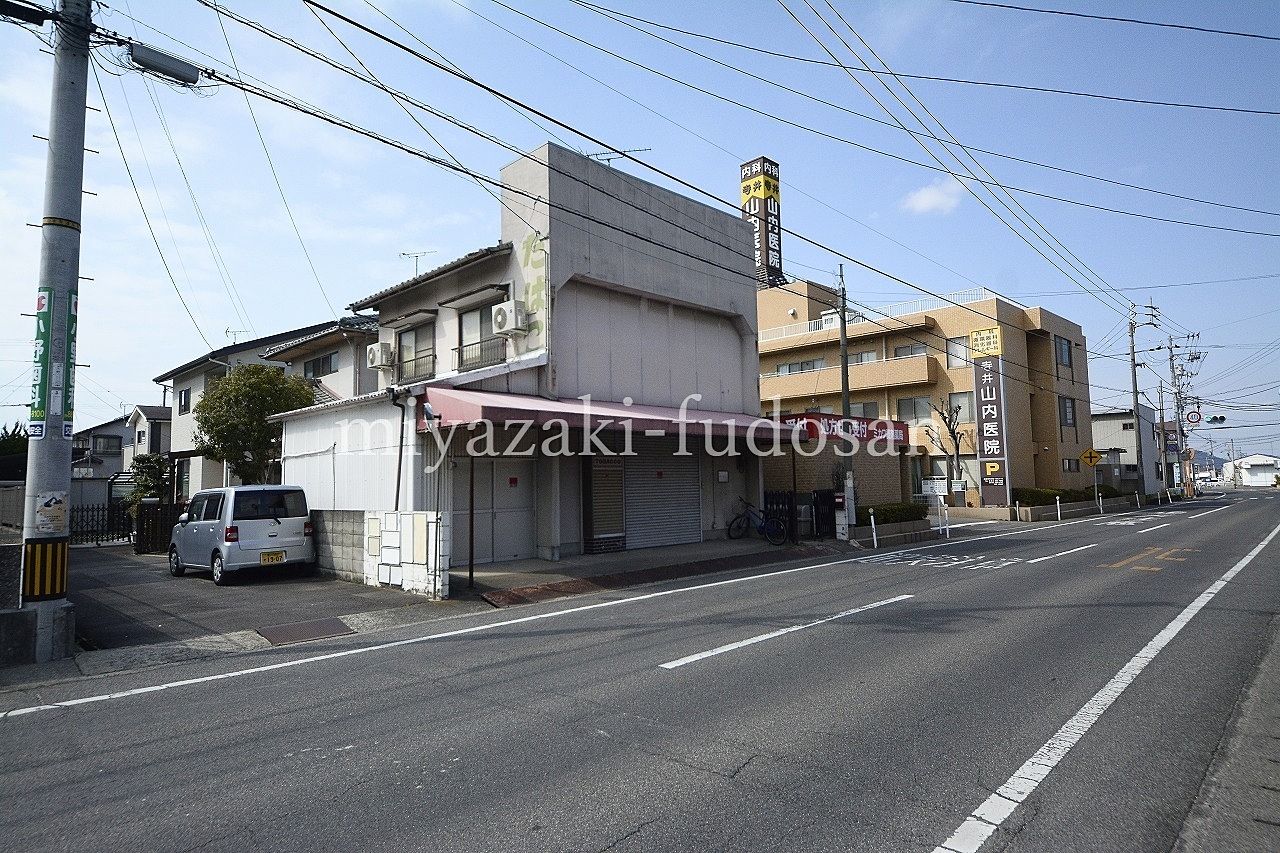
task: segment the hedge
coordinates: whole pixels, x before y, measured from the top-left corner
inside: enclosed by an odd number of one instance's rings
[[[1083,489],[1058,489],[1016,488],[1012,490],[1012,500],[1024,506],[1042,506],[1055,504],[1056,499],[1060,498],[1062,503],[1095,501],[1095,492],[1093,488]],[[1099,485],[1098,492],[1104,500],[1121,496],[1119,490],[1109,485]]]
[[[888,503],[874,506],[877,524],[888,524],[925,519],[928,515],[928,506],[924,504],[910,503]],[[870,509],[873,507],[859,506],[856,511],[856,526],[870,526]]]

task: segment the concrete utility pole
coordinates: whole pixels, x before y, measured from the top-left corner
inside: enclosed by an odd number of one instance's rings
[[[843,263],[839,264],[839,299],[841,382],[841,394],[842,416],[847,419],[851,416],[851,404],[850,399],[847,324],[847,293],[843,271]]]
[[[1160,466],[1160,479],[1166,488],[1171,486],[1170,467],[1168,463],[1168,450],[1166,417],[1163,392],[1163,383],[1161,380],[1158,384],[1158,402],[1160,423],[1159,432]]]
[[[70,548],[71,433],[74,410],[77,290],[80,273],[80,218],[84,173],[84,130],[89,80],[89,0],[63,0],[54,35],[52,106],[49,112],[49,157],[45,172],[44,218],[41,223],[40,277],[36,298],[36,352],[31,387],[30,440],[27,453],[26,503],[22,521],[22,607],[36,610],[36,660],[42,662],[67,656],[74,634],[71,607],[66,601]]]
[[[1137,485],[1139,494],[1146,495],[1146,475],[1143,451],[1143,442],[1144,438],[1139,406],[1139,393],[1137,375],[1137,366],[1135,342],[1136,332],[1139,325],[1136,318],[1136,307],[1131,306],[1128,326],[1129,330],[1129,347],[1131,375],[1132,404],[1134,420],[1136,460],[1138,477]]]

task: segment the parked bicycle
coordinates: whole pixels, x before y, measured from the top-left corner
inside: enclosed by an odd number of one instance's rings
[[[752,528],[773,545],[783,545],[787,540],[787,532],[785,524],[779,519],[766,515],[751,503],[740,497],[739,501],[743,506],[743,511],[733,518],[728,525],[727,536],[732,539],[742,538]]]

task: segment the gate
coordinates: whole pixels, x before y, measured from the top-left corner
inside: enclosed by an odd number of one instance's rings
[[[144,504],[138,505],[134,543],[134,552],[139,554],[154,553],[167,553],[169,546],[172,529],[185,508],[172,504]]]
[[[132,535],[132,521],[124,503],[108,503],[73,506],[70,515],[70,544],[100,544],[129,541]]]

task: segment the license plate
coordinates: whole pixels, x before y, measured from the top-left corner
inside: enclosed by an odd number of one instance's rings
[[[285,562],[286,554],[284,551],[274,551],[270,552],[262,552],[260,555],[260,565],[276,564]]]

